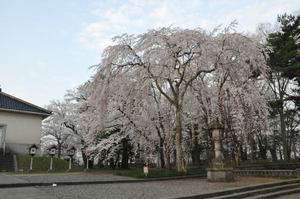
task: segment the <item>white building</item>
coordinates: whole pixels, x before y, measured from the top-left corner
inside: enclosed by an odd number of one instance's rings
[[[42,127],[42,120],[51,115],[51,112],[45,109],[32,104],[10,95],[1,91],[0,88],[0,150],[4,152],[4,151],[8,151],[14,154],[21,155],[28,155],[28,147],[34,144],[39,146],[40,142]]]

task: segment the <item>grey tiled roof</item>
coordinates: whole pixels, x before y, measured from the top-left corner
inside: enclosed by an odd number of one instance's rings
[[[28,112],[45,115],[50,115],[51,113],[51,112],[47,110],[32,104],[24,101],[15,97],[10,95],[3,92],[0,92],[0,109],[9,111],[9,110],[13,111],[24,112]]]

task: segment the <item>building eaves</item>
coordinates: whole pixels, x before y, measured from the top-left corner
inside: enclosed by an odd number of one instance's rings
[[[3,92],[0,92],[0,110],[7,111],[18,112],[32,114],[42,115],[47,117],[47,116],[51,115],[51,112],[45,109],[30,103],[18,98]]]

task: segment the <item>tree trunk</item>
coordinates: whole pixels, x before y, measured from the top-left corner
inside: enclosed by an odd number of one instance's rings
[[[191,154],[192,160],[192,164],[196,166],[200,166],[200,155],[201,151],[200,151],[201,149],[199,144],[198,143],[198,138],[199,132],[197,127],[195,130],[195,127],[192,123],[192,129],[191,127],[192,135],[192,149]]]
[[[109,166],[111,169],[115,169],[115,162],[113,158],[110,158],[109,161]]]
[[[255,161],[257,159],[256,156],[257,149],[255,141],[253,138],[250,138],[250,142],[251,154],[251,161]]]
[[[176,163],[177,171],[180,172],[184,172],[186,171],[186,167],[183,154],[182,143],[182,108],[177,106],[176,109],[176,129],[175,139],[176,151]]]
[[[160,162],[161,164],[160,163],[161,168],[165,168],[165,160],[164,155],[163,144],[160,144],[159,152],[160,156]]]
[[[156,129],[158,134],[159,140],[159,150],[158,148],[159,155],[160,167],[163,168],[165,167],[164,152],[164,148],[163,150],[164,144],[164,139],[161,134],[160,130],[157,126]],[[161,125],[162,127],[162,124]]]
[[[283,160],[283,157],[281,148],[279,146],[278,152],[279,150],[279,154],[280,160]]]
[[[277,160],[277,156],[276,147],[270,147],[269,150],[271,154],[272,160],[272,162],[276,162]]]
[[[175,145],[174,144],[173,139],[171,139],[171,134],[172,134],[170,130],[170,126],[166,132],[165,130],[166,135],[165,137],[164,148],[163,146],[164,151],[165,163],[165,168],[167,169],[171,169],[172,165],[171,164],[171,152],[172,154],[171,150],[171,146]]]
[[[240,165],[241,157],[242,156],[241,153],[240,149],[241,149],[239,145],[237,143],[236,146],[236,153],[234,154],[235,156],[234,157],[235,161],[235,165]]]
[[[262,138],[258,138],[258,139],[259,155],[260,159],[265,160],[267,159],[267,150],[268,148],[267,143],[268,145],[267,140],[267,139],[263,137]]]
[[[86,168],[87,164],[86,166],[87,157],[86,157],[84,148],[81,149],[83,164],[84,162],[84,168]]]
[[[261,160],[266,160],[267,158],[267,147],[260,146],[259,149],[259,155]]]
[[[247,147],[245,145],[243,148],[243,145],[240,145],[241,159],[243,161],[247,161],[248,159],[247,151]]]
[[[297,158],[297,152],[296,145],[297,144],[293,143],[293,151],[295,161]]]
[[[195,167],[196,166],[200,167],[200,152],[199,148],[194,148],[191,155],[192,159],[192,163]]]
[[[166,157],[165,166],[166,169],[171,169],[171,163],[170,158],[170,154],[166,154],[165,159]]]
[[[279,106],[279,111],[280,123],[281,133],[283,149],[283,157],[285,161],[289,161],[290,159],[288,152],[288,146],[286,132],[286,127],[284,117],[283,106],[282,104],[280,108]]]
[[[122,141],[122,145],[123,149],[122,154],[122,161],[121,168],[124,169],[128,169],[129,152],[128,149],[128,142],[126,138],[125,137]]]
[[[165,168],[167,169],[171,169],[171,156],[170,151],[168,147],[169,146],[165,146],[164,155],[165,159],[164,163],[165,161]]]
[[[58,141],[57,148],[57,156],[60,160],[61,157],[61,154],[62,146],[61,142]]]
[[[201,153],[200,149],[200,145],[198,144],[198,140],[196,139],[194,139],[193,144],[193,148],[191,152],[192,164],[195,166],[199,166],[200,168],[200,153]]]

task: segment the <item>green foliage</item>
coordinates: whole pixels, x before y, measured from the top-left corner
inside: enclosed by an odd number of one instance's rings
[[[128,171],[116,172],[115,175],[128,176],[128,177],[141,178],[156,178],[171,177],[182,176],[195,175],[206,174],[206,170],[200,169],[188,169],[187,172],[178,172],[177,170],[159,169],[150,169],[150,171],[147,177],[144,174],[142,169],[138,170],[132,170]]]
[[[270,74],[270,79],[272,79],[272,73],[276,72],[280,73],[282,78],[287,78],[292,79],[294,78],[298,85],[298,88],[292,90],[299,96],[294,96],[288,99],[289,101],[293,101],[300,111],[300,108],[300,55],[300,15],[296,16],[284,14],[285,15],[278,16],[277,20],[280,24],[280,30],[274,33],[269,34],[267,40],[267,46],[269,58],[267,61],[272,70]],[[280,107],[280,104],[276,104],[271,105]]]
[[[34,157],[33,162],[33,171],[31,172],[46,172],[49,170],[50,164],[50,157]],[[69,163],[70,162],[57,158],[53,158],[53,166],[54,172],[64,172],[68,169]],[[30,164],[30,156],[19,156],[18,159],[18,167],[19,171],[23,171],[26,172],[29,170]],[[72,171],[79,171],[83,170],[83,167],[79,166],[72,166]]]
[[[300,20],[300,16],[287,15],[278,16],[278,21],[280,25],[281,30],[277,32],[269,34],[267,41],[269,49],[269,58],[268,62],[270,67],[274,70],[279,72],[283,72],[283,75],[289,78],[300,77],[300,56],[299,52],[300,48],[300,43],[296,41],[299,40],[300,30],[299,26]]]

